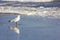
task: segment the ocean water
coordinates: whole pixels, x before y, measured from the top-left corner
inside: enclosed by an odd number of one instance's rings
[[[21,15],[21,19],[18,23],[18,26],[20,30],[20,34],[18,35],[13,31],[8,28],[10,27],[14,27],[15,25],[15,23],[11,23],[7,21],[10,20],[16,17],[16,15],[6,15],[4,16],[0,16],[0,40],[60,40],[60,30],[59,32],[60,28],[60,19],[53,18],[49,18],[45,17],[44,18],[39,16],[33,16]]]
[[[0,1],[0,6],[7,6],[18,7],[22,7],[20,6],[25,7],[38,7],[42,6],[47,7],[60,7],[60,2],[24,2],[12,1]]]

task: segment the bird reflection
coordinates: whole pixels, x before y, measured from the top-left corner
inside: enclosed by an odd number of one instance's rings
[[[20,34],[20,31],[18,27],[14,26],[15,27],[10,27],[10,30],[12,30],[18,34]]]

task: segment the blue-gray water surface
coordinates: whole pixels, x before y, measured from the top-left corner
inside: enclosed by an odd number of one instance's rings
[[[45,17],[43,18],[39,16],[31,16],[21,15],[21,19],[18,23],[18,26],[20,30],[20,34],[18,35],[13,31],[8,28],[10,27],[14,27],[15,25],[15,23],[8,22],[8,20],[10,20],[16,17],[16,15],[7,15],[5,16],[0,16],[0,40],[60,40],[60,19],[53,18],[49,18]]]
[[[56,2],[24,2],[12,1],[0,1],[0,5],[1,4],[0,6],[8,6],[17,7],[22,7],[20,6],[25,7],[38,7],[42,6],[47,7],[60,7],[60,1]]]

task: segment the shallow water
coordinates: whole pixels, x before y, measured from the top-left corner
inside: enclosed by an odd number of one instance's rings
[[[16,17],[16,15],[8,15],[6,16],[0,16],[0,40],[60,40],[60,30],[59,32],[60,28],[59,30],[60,26],[60,19],[50,18],[46,18],[48,17],[43,18],[39,16],[31,16],[21,15],[21,19],[18,23],[18,26],[20,30],[20,34],[18,35],[13,31],[8,28],[10,27],[14,27],[15,25],[15,23],[11,23],[7,21],[10,20]]]

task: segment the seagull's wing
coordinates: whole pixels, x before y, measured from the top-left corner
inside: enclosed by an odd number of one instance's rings
[[[12,18],[11,22],[17,22],[21,19],[18,17],[17,17],[13,19]]]
[[[17,20],[17,18],[15,18],[10,21],[12,22],[16,22]]]

